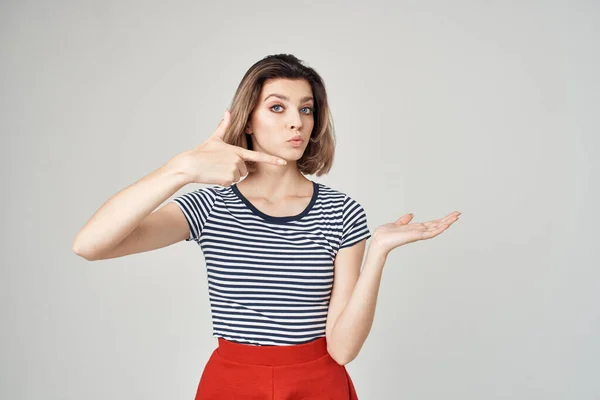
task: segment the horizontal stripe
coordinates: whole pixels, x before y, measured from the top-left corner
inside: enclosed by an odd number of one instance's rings
[[[241,194],[236,184],[226,187],[215,186],[203,188],[174,197],[171,201],[179,206],[188,223],[190,234],[186,241],[195,242],[200,248],[205,258],[213,329],[213,336],[236,342],[257,345],[292,345],[305,343],[325,335],[328,308],[334,277],[334,260],[338,251],[371,237],[365,212],[361,205],[348,195],[323,184],[313,182],[313,195],[307,207],[295,216],[274,217],[260,211]]]

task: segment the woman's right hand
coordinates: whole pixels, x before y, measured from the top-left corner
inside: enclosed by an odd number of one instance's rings
[[[264,162],[280,166],[288,163],[284,160],[279,164],[280,158],[263,153],[228,144],[223,141],[225,131],[230,121],[230,112],[226,110],[222,119],[213,135],[204,143],[193,149],[180,154],[179,160],[184,171],[188,174],[190,179],[189,183],[213,184],[228,186],[238,181],[247,174],[246,161]]]

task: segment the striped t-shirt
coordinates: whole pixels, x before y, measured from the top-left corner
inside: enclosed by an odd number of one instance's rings
[[[259,345],[291,345],[305,343],[325,335],[326,321],[334,274],[334,259],[339,250],[371,237],[365,212],[361,205],[346,194],[320,183],[312,181],[314,190],[310,203],[301,213],[294,216],[274,217],[262,212],[243,196],[235,184],[226,187],[216,186],[202,188],[173,198],[183,212],[189,225],[190,235],[186,240],[196,242],[203,252],[206,264],[213,331],[213,336],[241,343]]]

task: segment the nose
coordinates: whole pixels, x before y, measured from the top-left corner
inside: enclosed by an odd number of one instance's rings
[[[302,119],[300,113],[298,112],[291,111],[289,114],[287,124],[289,129],[295,129],[299,130],[302,126]]]

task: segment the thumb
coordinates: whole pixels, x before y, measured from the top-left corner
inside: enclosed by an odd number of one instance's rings
[[[403,225],[407,224],[413,219],[414,215],[415,214],[409,213],[411,214],[406,214],[404,215],[394,222],[395,224],[399,225]]]
[[[226,129],[229,125],[230,121],[230,113],[228,109],[226,109],[224,113],[223,118],[219,124],[218,124],[217,128],[213,134],[213,136],[222,140],[224,137]]]

